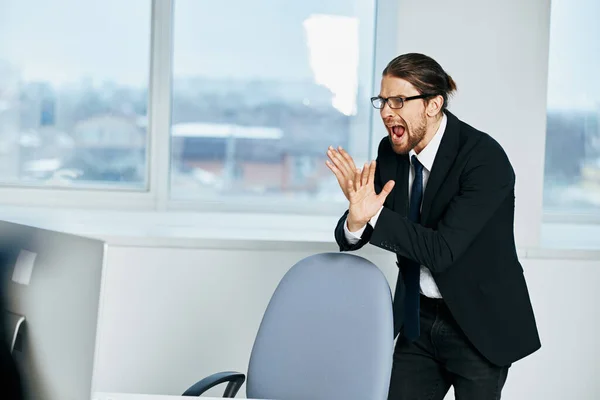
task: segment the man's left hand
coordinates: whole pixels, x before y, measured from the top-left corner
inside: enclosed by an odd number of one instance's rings
[[[357,231],[366,225],[371,218],[378,212],[383,205],[385,200],[393,188],[395,183],[393,180],[387,182],[378,195],[375,191],[374,181],[376,166],[376,162],[372,161],[369,165],[365,165],[361,173],[357,171],[354,182],[349,180],[347,184],[350,204],[349,205],[349,212],[347,221],[349,230],[353,232]]]

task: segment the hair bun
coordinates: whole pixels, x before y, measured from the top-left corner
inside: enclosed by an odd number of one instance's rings
[[[446,79],[448,87],[448,91],[449,93],[457,90],[457,87],[455,82],[452,77],[448,74],[446,72]]]

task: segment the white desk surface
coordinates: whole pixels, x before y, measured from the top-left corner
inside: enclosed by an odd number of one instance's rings
[[[177,396],[161,395],[138,394],[126,393],[112,393],[96,392],[92,398],[92,400],[177,400],[190,399],[190,397]],[[209,397],[197,397],[198,399],[207,400],[212,400],[221,399],[223,398]]]
[[[97,392],[92,396],[92,400],[173,400],[177,399],[179,400],[190,397],[162,395],[139,394],[127,393],[113,393]],[[216,399],[214,398],[205,398],[208,399]]]

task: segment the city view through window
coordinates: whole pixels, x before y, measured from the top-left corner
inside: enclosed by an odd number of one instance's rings
[[[88,0],[11,0],[0,3],[0,184],[147,191],[152,160],[148,158],[151,112],[169,113],[170,132],[155,132],[170,136],[170,195],[172,199],[268,196],[278,198],[342,200],[337,183],[324,163],[328,145],[342,145],[359,161],[366,161],[371,138],[369,97],[379,89],[371,86],[374,33],[372,1],[310,0],[301,2],[241,1],[228,2],[175,0],[173,14],[171,107],[167,110],[149,109],[152,28],[151,1],[145,0],[92,2]],[[600,15],[600,3],[593,0],[553,0],[551,16],[544,193],[544,208],[552,212],[595,212],[600,209],[600,80],[596,78],[600,63],[600,29],[593,16]]]

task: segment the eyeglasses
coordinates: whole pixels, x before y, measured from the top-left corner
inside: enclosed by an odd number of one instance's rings
[[[379,109],[383,109],[386,103],[393,109],[400,109],[404,106],[404,102],[416,99],[421,99],[430,97],[437,96],[437,94],[423,94],[419,95],[413,96],[402,98],[404,97],[394,97],[384,98],[379,96],[371,97],[371,101],[374,108]]]

